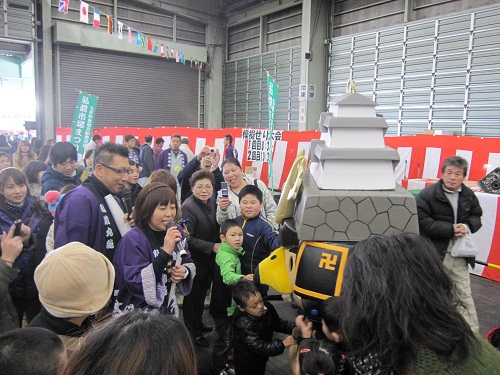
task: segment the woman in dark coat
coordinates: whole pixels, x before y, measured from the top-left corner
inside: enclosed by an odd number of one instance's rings
[[[195,339],[195,344],[207,347],[209,342],[202,334],[203,330],[208,332],[209,328],[203,326],[202,317],[204,306],[204,301],[212,279],[213,268],[215,263],[215,255],[220,245],[219,232],[219,227],[216,220],[216,204],[213,197],[214,177],[212,172],[201,170],[192,175],[190,182],[193,195],[187,198],[182,205],[182,211],[183,219],[188,219],[187,225],[189,234],[188,243],[192,258],[196,266],[196,274],[190,294],[184,298],[183,307],[184,322]]]
[[[45,241],[48,230],[53,220],[52,215],[35,199],[31,196],[25,174],[17,168],[8,168],[0,171],[0,232],[8,232],[15,221],[20,219],[24,225],[28,226],[36,239],[37,246],[31,251],[25,251],[14,261],[14,267],[20,270],[15,280],[11,282],[9,288],[13,303],[17,310],[20,327],[25,313],[28,323],[39,313],[41,307],[38,297],[38,292],[34,280],[34,270],[43,259],[46,253]]]

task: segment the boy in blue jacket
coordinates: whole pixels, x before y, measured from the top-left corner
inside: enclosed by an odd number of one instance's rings
[[[273,251],[279,247],[278,238],[278,234],[275,230],[273,224],[268,221],[261,213],[263,202],[263,193],[259,188],[253,185],[247,185],[240,190],[239,197],[241,215],[235,218],[238,223],[242,228],[244,236],[243,245],[244,254],[241,259],[241,270],[243,275],[253,274],[255,269],[261,261],[267,257]]]

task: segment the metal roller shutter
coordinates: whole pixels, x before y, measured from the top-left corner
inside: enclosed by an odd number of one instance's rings
[[[389,127],[387,134],[400,135],[420,133],[427,128],[450,130],[456,134],[500,137],[500,113],[498,104],[500,100],[500,71],[497,60],[500,36],[500,7],[463,14],[452,15],[435,20],[415,22],[387,29],[331,39],[330,45],[328,97],[329,101],[344,92],[347,79],[352,77],[359,92],[377,102],[377,111],[386,117]]]
[[[266,68],[279,85],[278,99],[276,109],[275,129],[284,130],[298,130],[298,113],[299,109],[298,94],[300,78],[300,48],[293,48],[287,50],[226,62],[224,74],[223,121],[223,127],[241,127],[264,128],[268,126],[268,101]]]
[[[194,127],[198,126],[198,103],[200,95],[198,88],[204,86],[199,84],[199,71],[188,64],[184,65],[167,59],[92,49],[86,49],[67,46],[58,46],[57,52],[59,87],[59,123],[63,126],[71,126],[77,97],[80,90],[99,97],[95,122],[95,127],[114,126],[136,126],[143,127],[166,126],[183,126]],[[203,113],[199,116],[203,120]]]

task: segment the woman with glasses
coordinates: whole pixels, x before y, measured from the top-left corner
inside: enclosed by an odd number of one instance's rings
[[[182,206],[182,214],[187,223],[189,234],[189,247],[197,270],[191,293],[184,298],[183,307],[184,322],[195,339],[195,344],[206,347],[210,346],[208,340],[201,334],[212,329],[203,325],[202,318],[205,298],[212,279],[215,256],[220,245],[219,232],[219,227],[216,220],[216,204],[213,196],[214,176],[212,172],[201,170],[191,176],[190,183],[193,194],[185,200]]]
[[[136,204],[132,216],[136,226],[124,235],[117,247],[113,262],[116,271],[115,288],[117,292],[114,304],[114,314],[135,309],[155,310],[161,313],[179,316],[175,293],[169,298],[172,287],[177,287],[181,294],[186,295],[190,292],[196,270],[188,251],[183,258],[178,250],[183,247],[185,240],[181,226],[172,223],[177,211],[177,202],[174,192],[166,184],[158,183],[152,183],[145,186],[137,198]],[[180,256],[180,264],[177,263]]]
[[[77,151],[75,146],[69,142],[57,142],[50,150],[49,154],[50,158],[50,162],[45,172],[42,177],[42,186],[41,195],[45,195],[46,191],[53,190],[59,191],[63,186],[70,185],[80,186],[82,182],[76,171],[77,165]]]

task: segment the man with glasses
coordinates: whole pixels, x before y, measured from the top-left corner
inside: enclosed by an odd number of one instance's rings
[[[129,166],[128,149],[124,146],[113,143],[105,143],[96,149],[94,160],[94,173],[86,179],[82,185],[66,194],[58,206],[55,217],[55,249],[70,242],[78,241],[102,253],[112,261],[117,244],[121,237],[116,225],[116,221],[111,214],[104,197],[110,194],[115,196],[116,201],[121,205],[120,200],[116,196],[120,192],[128,178]]]
[[[451,253],[455,240],[465,236],[469,230],[472,234],[481,228],[482,209],[474,192],[463,184],[468,168],[467,160],[459,156],[447,158],[442,167],[442,178],[436,183],[422,190],[416,199],[419,222],[420,233],[431,240],[443,261],[444,267],[450,271],[450,275],[455,281],[466,310],[461,309],[462,314],[471,327],[473,331],[479,332],[479,325],[475,307],[471,292],[468,265],[474,266],[474,258],[453,257]]]

